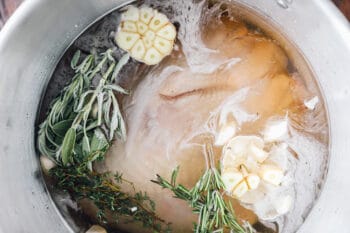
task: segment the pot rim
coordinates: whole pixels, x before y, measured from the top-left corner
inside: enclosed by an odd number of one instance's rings
[[[3,185],[3,190],[0,194],[0,203],[2,207],[0,214],[0,232],[73,232],[73,230],[62,217],[53,203],[41,177],[38,161],[33,159],[36,155],[34,140],[36,115],[42,94],[59,60],[71,43],[92,23],[112,10],[131,1],[125,0],[107,0],[103,1],[87,0],[78,1],[62,0],[34,0],[24,2],[7,23],[0,34],[0,181]],[[320,197],[304,224],[298,232],[302,233],[317,232],[347,232],[347,216],[350,216],[350,206],[344,205],[350,195],[350,181],[347,164],[350,164],[350,157],[347,156],[350,126],[347,122],[350,117],[350,111],[345,108],[350,102],[350,81],[346,79],[350,73],[350,25],[345,18],[329,0],[294,1],[288,9],[282,9],[273,1],[240,0],[240,2],[272,20],[291,41],[298,46],[314,71],[327,103],[332,143],[328,177]],[[55,30],[50,25],[55,18]],[[65,12],[65,18],[58,12]],[[20,146],[15,146],[14,142],[19,142]],[[19,193],[18,197],[13,198],[15,193]],[[77,12],[73,9],[84,9]],[[51,10],[51,15],[46,14]]]

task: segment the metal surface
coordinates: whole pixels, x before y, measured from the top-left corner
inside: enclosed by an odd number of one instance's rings
[[[41,96],[59,59],[71,42],[90,24],[99,17],[117,6],[126,2],[126,0],[31,0],[24,3],[11,19],[0,34],[0,198],[0,233],[10,232],[15,233],[64,233],[72,231],[63,219],[52,202],[43,184],[36,156],[34,140],[35,136],[35,120]],[[349,173],[350,157],[348,153],[350,146],[350,112],[347,108],[350,104],[350,25],[328,0],[310,0],[306,1],[296,0],[285,10],[272,1],[241,0],[240,2],[254,9],[271,21],[294,43],[299,47],[315,73],[325,96],[330,116],[332,149],[329,172],[323,193],[299,233],[327,233],[331,232],[344,233],[350,232],[350,223],[347,218],[350,214],[350,206],[347,201],[350,196],[350,180]]]

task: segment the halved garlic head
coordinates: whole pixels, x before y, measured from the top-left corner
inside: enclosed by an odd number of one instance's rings
[[[270,153],[265,150],[265,143],[262,138],[255,136],[237,136],[232,139],[224,146],[222,155],[221,164],[222,179],[225,185],[226,191],[229,195],[238,199],[242,198],[247,192],[258,189],[261,182],[265,182],[271,185],[279,186],[283,180],[284,176],[284,172],[283,169],[276,165],[271,163],[269,160]]]
[[[173,49],[176,36],[176,30],[174,25],[169,20],[167,16],[151,8],[147,7],[137,8],[133,6],[129,6],[126,11],[122,15],[120,24],[115,38],[116,42],[120,48],[126,51],[135,59],[148,65],[155,65],[162,61],[162,59],[170,54]]]

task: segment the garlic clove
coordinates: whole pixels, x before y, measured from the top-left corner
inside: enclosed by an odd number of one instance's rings
[[[138,31],[138,29],[135,23],[131,21],[125,21],[122,26],[124,29],[124,31],[129,32],[137,33]]]
[[[165,39],[170,40],[170,41],[175,39],[176,37],[176,30],[175,26],[171,24],[167,24],[167,25],[160,29],[157,33],[157,35]]]
[[[244,180],[238,184],[234,189],[232,192],[232,195],[237,198],[240,198],[249,191],[249,188],[246,182]]]
[[[140,10],[140,20],[144,23],[148,25],[151,21],[154,16],[154,10],[152,8],[146,7],[142,7]]]
[[[287,213],[291,210],[293,204],[293,200],[292,196],[288,195],[286,196],[277,198],[273,203],[274,207],[278,214],[283,215]]]
[[[126,32],[122,31],[120,31],[119,33],[118,31],[116,38],[116,42],[118,43],[119,47],[125,50],[130,50],[135,44],[140,37],[140,35],[135,33]]]
[[[154,31],[157,31],[167,24],[169,21],[169,19],[163,14],[156,12],[153,18],[149,24],[149,28]]]
[[[139,9],[134,6],[129,6],[125,9],[127,10],[122,14],[122,21],[138,21],[139,19]]]
[[[147,49],[151,48],[153,43],[152,40],[151,40],[147,38],[143,38],[142,40],[144,44],[146,49]]]
[[[235,189],[238,184],[243,181],[244,177],[243,176],[240,172],[227,172],[222,174],[222,180],[225,185],[226,191],[231,192]]]
[[[256,175],[252,174],[251,174],[246,177],[246,181],[249,188],[249,190],[254,190],[258,188],[260,183],[260,177]]]
[[[173,45],[170,41],[157,36],[154,41],[154,47],[163,54],[165,55],[169,55],[173,49]]]
[[[131,51],[131,54],[135,59],[140,60],[144,58],[146,51],[145,45],[144,44],[142,40],[138,40],[134,46],[133,47]]]
[[[93,225],[90,229],[89,228],[87,232],[86,230],[86,233],[107,233],[106,229],[105,229],[102,227],[98,225]]]
[[[315,96],[315,97],[309,100],[305,100],[304,103],[305,106],[310,110],[315,110],[317,106],[320,101],[318,96]]]
[[[236,133],[236,125],[232,124],[228,125],[226,125],[220,128],[218,135],[216,138],[215,143],[216,146],[221,146],[227,143]]]
[[[144,35],[148,30],[148,25],[142,22],[138,22],[136,23],[137,27],[137,32],[142,35]]]
[[[41,154],[40,159],[41,166],[45,175],[49,175],[49,171],[53,168],[56,167],[56,164],[48,157],[44,155],[42,155]]]
[[[289,130],[288,125],[289,125],[288,120],[289,119],[285,118],[280,120],[275,120],[268,122],[263,133],[264,137],[264,140],[267,142],[273,142],[280,141],[286,138],[288,135]]]
[[[263,165],[260,170],[260,177],[265,181],[276,186],[279,186],[281,183],[284,177],[284,172],[279,167],[272,165]]]
[[[251,156],[253,156],[256,161],[260,163],[264,162],[268,157],[270,155],[262,149],[258,147],[255,145],[250,145],[249,150]]]
[[[150,65],[155,65],[159,63],[163,58],[162,54],[159,51],[152,47],[153,48],[148,49],[146,53],[145,58],[144,57],[145,64]]]
[[[232,153],[238,155],[243,154],[247,154],[250,145],[255,145],[259,148],[263,148],[265,143],[264,142],[260,137],[254,136],[237,136],[228,142],[225,147],[224,150],[227,149],[231,149]]]

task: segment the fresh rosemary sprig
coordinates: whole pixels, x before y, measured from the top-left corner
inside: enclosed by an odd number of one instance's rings
[[[120,140],[126,140],[126,127],[115,93],[129,94],[126,90],[115,84],[115,80],[123,66],[129,61],[129,55],[124,55],[117,64],[112,55],[112,50],[108,50],[100,55],[89,55],[78,65],[81,55],[79,51],[74,55],[70,66],[76,72],[70,83],[63,91],[59,97],[53,101],[46,119],[40,126],[38,137],[38,147],[41,153],[51,158],[58,165],[49,171],[58,188],[69,193],[74,200],[89,199],[99,208],[98,216],[101,221],[106,221],[106,212],[110,212],[116,221],[121,217],[129,217],[134,221],[142,222],[145,227],[151,228],[156,232],[164,232],[169,229],[161,229],[165,222],[155,214],[155,203],[144,193],[139,192],[134,195],[127,194],[121,190],[119,183],[124,182],[122,175],[116,174],[113,181],[109,172],[101,174],[93,171],[93,162],[104,160],[106,152],[110,147],[112,141],[117,135]]]
[[[229,232],[234,233],[252,233],[251,228],[245,228],[240,225],[237,220],[233,209],[230,203],[228,204],[224,201],[222,191],[225,187],[220,173],[215,167],[211,165],[192,189],[188,189],[183,185],[176,183],[177,177],[179,171],[179,167],[173,171],[170,182],[158,175],[157,176],[157,180],[152,181],[162,187],[162,188],[170,190],[174,193],[174,197],[186,201],[190,206],[195,214],[198,214],[198,221],[194,225],[194,233],[213,233],[211,232],[219,233]]]

